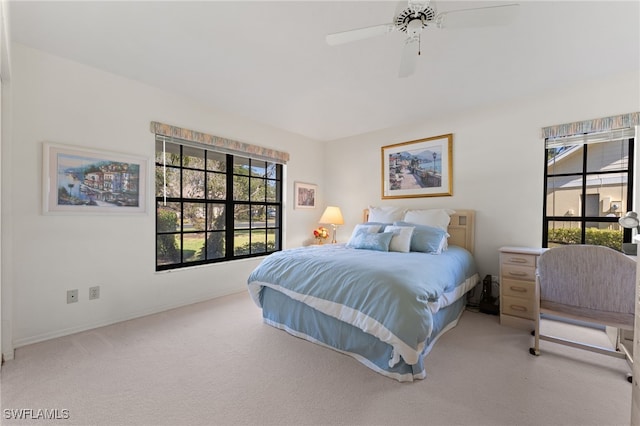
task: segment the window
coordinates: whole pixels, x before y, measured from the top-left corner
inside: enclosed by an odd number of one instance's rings
[[[207,146],[156,136],[155,178],[156,210],[156,270],[164,270],[265,255],[281,249],[282,227],[282,164],[219,152]]]
[[[623,132],[617,137],[611,137],[610,132],[605,137],[596,134],[559,138],[555,140],[547,139],[545,153],[545,170],[543,226],[543,247],[551,247],[568,244],[586,244],[603,245],[621,251],[623,242],[631,242],[631,230],[622,228],[618,223],[618,218],[633,209],[633,173],[634,141],[631,132]]]

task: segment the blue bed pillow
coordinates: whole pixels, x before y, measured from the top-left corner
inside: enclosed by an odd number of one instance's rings
[[[440,254],[447,248],[447,241],[449,234],[445,231],[439,228],[426,225],[418,225],[406,222],[395,222],[394,225],[399,226],[414,226],[414,231],[411,237],[410,250],[416,252],[422,252],[434,254]]]
[[[375,233],[382,232],[381,227],[379,224],[367,223],[363,224],[357,224],[354,229],[350,237],[349,241],[356,235],[361,231],[365,231],[371,233]]]
[[[380,226],[378,232],[383,232],[386,226],[394,225],[392,224],[394,223],[376,222],[365,222],[364,225],[376,225]]]
[[[390,232],[376,233],[371,233],[364,229],[352,236],[346,246],[351,248],[381,251],[389,251],[389,246],[394,233]]]

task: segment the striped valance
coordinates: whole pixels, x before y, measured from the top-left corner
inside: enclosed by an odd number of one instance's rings
[[[157,122],[151,122],[150,131],[155,134],[201,144],[207,145],[218,148],[226,152],[233,152],[247,156],[280,163],[285,165],[290,157],[288,153],[255,145],[215,136],[200,132]]]
[[[546,139],[570,136],[582,134],[606,132],[608,131],[627,128],[640,125],[640,112],[635,112],[626,114],[570,123],[556,125],[542,128],[542,137]]]

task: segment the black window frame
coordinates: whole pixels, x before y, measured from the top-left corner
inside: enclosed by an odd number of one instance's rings
[[[626,169],[608,170],[588,171],[588,157],[589,147],[596,144],[585,143],[583,146],[582,171],[573,173],[549,173],[549,152],[551,148],[545,147],[544,154],[544,175],[543,202],[542,247],[549,248],[549,224],[552,222],[579,222],[581,231],[581,235],[580,244],[589,244],[586,240],[587,223],[618,223],[619,217],[597,216],[585,216],[588,177],[592,175],[620,174],[626,170],[627,176],[627,190],[625,211],[629,212],[633,210],[634,190],[634,159],[635,143],[634,138],[624,138],[620,140],[628,142],[628,160]],[[582,181],[581,194],[582,201],[579,214],[574,216],[547,216],[547,211],[548,185],[549,179],[555,177],[580,177]],[[623,228],[623,243],[627,243],[631,242],[632,234],[632,229]]]
[[[157,181],[155,185],[156,239],[155,271],[172,270],[262,256],[282,250],[283,220],[283,165],[274,161],[252,158],[237,154],[225,153],[205,145],[196,144],[172,138],[168,140],[157,134],[155,170],[156,179],[163,179],[161,192]],[[186,195],[183,183],[185,171],[202,174],[204,178],[201,196],[191,197]],[[201,225],[204,229],[185,229],[185,205],[202,205],[201,211],[204,215]],[[196,259],[185,257],[187,251],[184,247],[185,236],[204,234],[204,243],[200,251],[196,251]],[[158,147],[167,143],[172,144],[172,148],[179,147],[180,164],[166,164],[158,154]],[[177,216],[176,229],[161,229],[160,211],[168,205],[181,207],[173,209]],[[204,151],[203,165],[196,168],[185,165],[184,148]],[[176,186],[179,190],[179,195],[168,196],[164,193],[166,170],[177,173],[180,181]],[[225,176],[225,187],[224,196],[214,196],[208,191],[209,179],[211,175]],[[171,240],[171,235],[178,239],[176,252],[172,251],[173,261],[166,262],[167,258],[160,255],[160,246]],[[223,254],[217,253],[215,257],[209,258],[210,235],[218,235]],[[238,197],[234,190],[234,182],[239,179],[247,179],[247,197]],[[223,229],[211,228],[211,221],[214,209],[224,209],[224,218],[220,220],[219,227],[224,222]],[[214,156],[219,159],[224,155],[225,161],[224,171],[209,169],[209,156]],[[266,187],[270,184],[273,188],[272,193],[265,189],[261,199],[252,196],[251,186],[261,183]],[[235,246],[236,237],[240,234],[248,234],[248,243],[240,247]],[[239,221],[236,215],[237,210],[245,210],[248,214],[247,220]],[[264,240],[257,241],[258,234],[264,234]],[[255,170],[265,170],[262,175],[255,174]],[[269,240],[270,235],[275,238],[272,245]],[[179,252],[179,261],[176,257]],[[264,217],[263,221],[257,219]]]

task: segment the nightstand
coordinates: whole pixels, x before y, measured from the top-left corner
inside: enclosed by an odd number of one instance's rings
[[[539,248],[517,247],[500,247],[500,254],[500,324],[530,330],[534,330],[534,312],[536,270],[538,257],[545,249]]]

